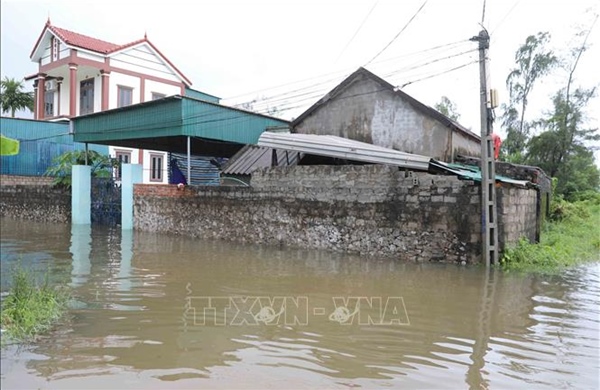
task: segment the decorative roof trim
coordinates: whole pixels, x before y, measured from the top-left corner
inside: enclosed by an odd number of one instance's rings
[[[116,44],[64,29],[51,25],[49,18],[36,42],[30,55],[31,60],[38,50],[43,38],[49,33],[59,39],[62,43],[70,48],[84,51],[95,54],[99,54],[105,57],[109,57],[113,55],[126,50],[146,43],[152,51],[163,60],[169,69],[175,73],[188,88],[193,83],[151,42],[147,39],[147,33],[143,38],[121,45]],[[98,50],[89,46],[73,43],[74,36],[81,39],[87,39],[99,46],[105,45],[106,50]],[[69,38],[68,34],[75,35]]]

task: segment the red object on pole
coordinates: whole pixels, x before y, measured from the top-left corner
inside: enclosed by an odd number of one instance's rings
[[[499,135],[495,133],[492,133],[492,137],[494,148],[494,158],[497,160],[499,157],[500,148],[502,143],[502,141]]]

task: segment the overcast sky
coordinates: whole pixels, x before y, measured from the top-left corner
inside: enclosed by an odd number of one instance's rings
[[[20,78],[36,72],[38,67],[29,60],[29,55],[48,17],[56,26],[119,44],[142,38],[144,34],[193,82],[193,88],[221,97],[226,105],[266,97],[265,103],[256,105],[256,109],[265,109],[266,105],[279,107],[286,120],[297,116],[359,66],[363,66],[395,85],[406,85],[402,90],[432,107],[444,94],[457,104],[463,125],[479,133],[478,73],[476,43],[466,41],[480,31],[484,0],[429,0],[414,19],[386,50],[376,56],[401,30],[422,5],[424,0],[300,1],[137,1],[53,1],[1,0],[1,76]],[[576,29],[587,29],[599,9],[598,0],[487,0],[483,24],[491,34],[491,86],[499,90],[501,103],[508,100],[504,79],[514,64],[514,53],[527,36],[543,30],[552,33],[552,46],[561,52],[581,44],[582,38],[574,39]],[[582,57],[576,73],[577,84],[589,87],[600,84],[600,25],[596,25],[589,38],[590,48]],[[550,95],[566,84],[567,74],[563,70],[548,78],[533,91],[529,118],[533,119],[545,108],[550,109]],[[600,98],[596,98],[589,107],[590,126],[600,127]],[[468,64],[459,70],[448,70]]]

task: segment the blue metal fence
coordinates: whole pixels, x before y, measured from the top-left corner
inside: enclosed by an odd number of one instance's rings
[[[52,164],[53,159],[63,153],[75,150],[85,150],[85,144],[73,142],[73,136],[69,134],[69,122],[51,122],[0,117],[0,131],[3,135],[20,141],[20,147],[19,154],[14,156],[0,156],[0,173],[9,175],[42,176]],[[90,145],[89,149],[94,150],[102,154],[108,155],[108,145]]]

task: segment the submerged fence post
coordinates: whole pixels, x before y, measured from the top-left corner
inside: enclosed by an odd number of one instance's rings
[[[122,230],[129,230],[133,229],[133,190],[134,184],[143,182],[143,174],[142,165],[138,164],[122,164],[122,176],[121,185],[122,201],[121,224]]]
[[[82,225],[91,224],[91,167],[82,165],[72,165],[72,171],[71,206],[71,217],[72,224],[77,224]]]

